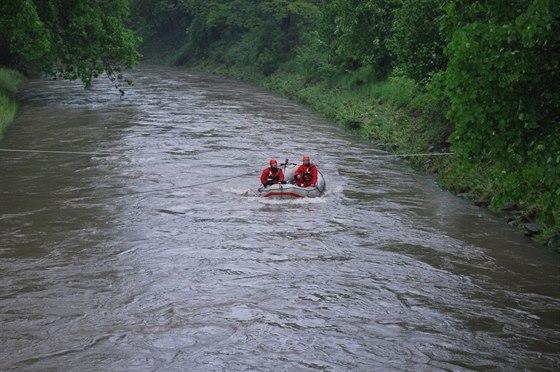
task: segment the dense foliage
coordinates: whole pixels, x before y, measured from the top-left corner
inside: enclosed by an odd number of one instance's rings
[[[176,24],[180,29],[168,32],[182,37],[182,45],[174,51],[173,62],[180,64],[205,59],[226,65],[242,65],[255,66],[261,73],[269,74],[276,70],[282,63],[293,57],[294,48],[298,46],[305,32],[316,25],[320,14],[316,1],[300,1],[272,0],[266,1],[246,0],[174,1],[173,0],[153,1],[132,1],[132,11],[135,18],[144,20],[144,25],[141,30],[146,38],[151,39],[150,33],[162,33],[162,24]],[[165,10],[173,10],[172,16]],[[172,21],[166,23],[169,16]]]
[[[448,61],[444,54],[445,40],[440,28],[438,20],[444,15],[443,0],[404,0],[401,7],[395,9],[393,22],[388,43],[394,60],[393,64],[403,70],[405,74],[419,82],[424,83],[428,81],[434,73],[444,70]]]
[[[122,71],[137,63],[139,56],[136,50],[137,40],[131,31],[126,28],[129,1],[125,0],[104,1],[100,0],[66,0],[52,1],[30,0],[13,0],[0,2],[0,64],[26,72],[41,70],[57,78],[68,79],[81,79],[86,86],[90,86],[93,78],[105,73],[119,86]]]
[[[454,148],[463,158],[478,162],[492,162],[493,180],[497,186],[493,201],[499,206],[511,200],[522,200],[544,209],[542,216],[547,223],[558,223],[560,201],[560,2],[547,0],[504,2],[497,0],[486,2],[484,6],[473,2],[455,1],[448,8],[445,23],[449,30],[450,40],[447,46],[447,53],[450,58],[449,66],[446,72],[447,92],[451,102],[449,117],[455,124],[456,130],[453,138]]]
[[[14,70],[2,68],[0,68],[0,139],[2,139],[4,133],[16,114],[16,104],[13,97],[18,90],[20,85],[24,82],[24,76]]]
[[[365,66],[371,67],[373,76],[377,78],[385,78],[391,70],[392,60],[387,43],[390,38],[395,9],[400,6],[401,0],[380,0],[376,1],[364,0],[333,0],[327,2],[325,9],[326,20],[334,26],[330,46],[336,57],[341,68],[355,69]]]

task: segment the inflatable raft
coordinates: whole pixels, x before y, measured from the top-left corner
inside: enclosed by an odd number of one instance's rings
[[[325,179],[319,170],[318,173],[317,181],[314,187],[300,187],[294,184],[294,180],[295,172],[299,166],[299,164],[289,163],[291,164],[280,164],[280,166],[284,171],[285,184],[277,184],[266,187],[263,186],[259,187],[258,192],[261,197],[286,199],[297,198],[303,198],[307,197],[312,198],[321,196],[325,189],[326,186]]]

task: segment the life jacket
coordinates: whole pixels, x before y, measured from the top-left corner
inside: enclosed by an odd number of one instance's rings
[[[306,169],[302,172],[300,173],[303,181],[306,183],[311,182],[313,176],[311,172],[311,169],[315,166],[311,164],[310,165],[306,167]]]
[[[280,168],[276,168],[276,172],[274,172],[270,167],[269,170],[267,177],[267,181],[270,180],[271,180],[274,182],[279,182],[280,180],[279,173],[280,175]]]

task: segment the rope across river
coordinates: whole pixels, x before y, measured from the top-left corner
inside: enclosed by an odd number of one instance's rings
[[[138,194],[145,194],[157,192],[193,188],[216,183],[221,183],[232,179],[244,177],[257,174],[262,170],[254,170],[249,172],[233,176],[225,177],[219,179],[193,184],[148,190],[130,191],[125,194],[117,195],[116,197],[128,196]],[[64,151],[58,150],[46,150],[24,149],[12,149],[0,148],[0,152],[29,153],[60,155],[77,155],[100,156],[125,156],[118,154],[103,152]],[[426,153],[404,154],[387,154],[369,155],[370,158],[387,158],[391,157],[395,158],[441,156],[452,156],[455,154],[447,152],[445,153]],[[0,195],[20,197],[50,198],[59,199],[67,198],[67,196],[57,195],[31,194],[18,194],[0,191]],[[80,198],[100,198],[100,196],[77,197]]]

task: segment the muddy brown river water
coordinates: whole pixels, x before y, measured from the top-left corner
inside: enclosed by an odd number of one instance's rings
[[[389,157],[299,105],[255,87],[235,81],[163,67],[142,66],[131,73],[135,83],[122,100],[108,82],[100,80],[88,91],[78,83],[32,80],[20,94],[21,110],[0,148],[51,152],[1,152],[0,162],[0,370],[123,371],[453,371],[554,371],[560,368],[560,257],[529,240],[493,215],[439,189],[432,178],[415,172],[400,160]],[[319,199],[276,201],[257,198],[258,176],[270,158],[297,160],[308,153],[326,178],[327,192]]]

